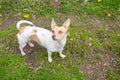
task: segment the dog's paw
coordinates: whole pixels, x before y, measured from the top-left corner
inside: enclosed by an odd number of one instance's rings
[[[65,58],[66,56],[62,54],[60,56],[61,58]]]
[[[30,42],[29,41],[29,46],[32,47],[34,47],[34,44]]]
[[[22,52],[22,56],[25,56],[27,54],[23,53]]]
[[[50,59],[49,57],[48,60],[51,64],[52,60],[51,57]]]

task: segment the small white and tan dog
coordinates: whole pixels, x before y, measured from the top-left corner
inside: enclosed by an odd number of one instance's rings
[[[46,48],[48,53],[48,61],[51,62],[52,62],[52,57],[51,59],[52,52],[59,52],[60,57],[65,58],[63,57],[67,57],[63,54],[62,53],[63,49],[66,43],[67,31],[70,25],[70,19],[67,19],[64,23],[63,25],[58,27],[55,21],[54,20],[53,18],[51,24],[51,30],[53,31],[50,31],[46,29],[34,26],[35,25],[31,22],[26,20],[22,20],[17,23],[16,26],[19,31],[17,35],[19,46],[19,48],[23,57],[25,55],[25,51],[24,53],[23,49],[26,45],[28,43],[30,47],[34,47],[34,44],[30,42],[32,41],[35,41],[36,42],[40,45]],[[22,26],[20,25],[24,23],[27,24],[31,25],[29,26]]]

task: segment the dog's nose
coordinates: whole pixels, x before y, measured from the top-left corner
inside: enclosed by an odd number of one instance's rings
[[[52,35],[53,40],[56,40],[56,36],[54,35]]]

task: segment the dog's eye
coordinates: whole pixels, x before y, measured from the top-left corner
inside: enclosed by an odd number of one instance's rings
[[[53,33],[54,33],[53,29],[52,32]]]
[[[64,32],[60,31],[57,33],[61,34]]]

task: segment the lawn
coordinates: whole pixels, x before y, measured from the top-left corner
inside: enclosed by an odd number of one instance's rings
[[[16,0],[1,0],[0,3],[0,79],[3,80],[119,80],[120,78],[120,14],[120,4],[118,0],[91,0],[85,3],[82,3],[85,1],[81,0],[45,0],[20,0],[14,1]],[[52,58],[53,56],[53,62],[49,63],[47,59],[47,53],[46,49],[42,47],[35,43],[33,44],[37,45],[33,48],[27,45],[25,48],[27,55],[23,57],[20,52],[18,47],[18,43],[16,35],[17,33],[16,24],[19,20],[24,19],[32,21],[36,26],[42,27],[48,29],[50,29],[51,21],[53,17],[58,25],[62,25],[64,21],[68,18],[72,19],[71,20],[71,24],[69,30],[69,34],[67,38],[67,43],[65,47],[63,52],[66,56],[67,57],[63,59],[59,57],[58,53],[53,53]]]

